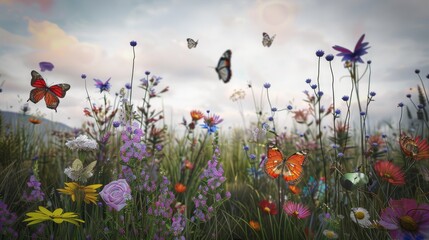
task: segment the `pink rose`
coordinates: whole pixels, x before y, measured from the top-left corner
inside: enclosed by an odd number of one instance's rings
[[[113,208],[117,211],[119,211],[126,206],[126,202],[127,200],[131,200],[131,191],[130,187],[126,181],[125,179],[118,179],[120,180],[110,182],[109,184],[105,185],[103,189],[99,194],[107,205]]]

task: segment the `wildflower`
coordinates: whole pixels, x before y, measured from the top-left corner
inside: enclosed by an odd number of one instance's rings
[[[187,169],[191,170],[195,167],[194,166],[192,162],[190,162],[187,158],[184,162],[182,169],[183,169],[183,167]]]
[[[349,100],[349,96],[346,95],[342,97],[343,102],[344,101],[348,101]]]
[[[308,110],[302,109],[304,110],[297,110],[292,112],[295,114],[293,117],[297,123],[306,123],[308,119],[309,114],[310,114]]]
[[[92,150],[96,150],[98,146],[96,141],[92,139],[89,139],[88,136],[84,135],[80,135],[73,140],[68,140],[65,144],[69,149],[74,150],[78,150],[76,151],[82,150],[87,151]]]
[[[325,59],[330,62],[331,61],[334,59],[334,55],[330,54],[326,55]]]
[[[362,227],[370,227],[372,224],[370,220],[369,221],[370,216],[368,211],[364,208],[360,207],[356,208],[352,208],[350,213],[350,217],[352,220],[354,222],[358,224]]]
[[[187,188],[184,184],[180,183],[176,183],[174,188],[177,193],[181,193],[185,192]]]
[[[202,112],[198,110],[192,110],[190,113],[192,120],[193,121],[197,121],[203,118],[204,116]]]
[[[317,58],[318,57],[322,57],[324,55],[324,51],[322,50],[317,50],[316,53]]]
[[[264,89],[265,87],[267,89],[271,87],[271,84],[269,83],[264,83],[263,87],[264,85]]]
[[[9,211],[8,206],[9,205],[5,204],[1,199],[0,201],[0,238],[6,237],[5,240],[8,236],[10,240],[11,239],[18,239],[18,234],[14,229],[12,226],[14,225],[17,219],[17,214]]]
[[[374,165],[374,169],[378,176],[380,177],[391,184],[396,185],[404,185],[405,183],[405,178],[404,173],[401,169],[401,168],[389,161],[385,161],[379,160]]]
[[[130,83],[126,83],[125,86],[126,89],[130,90],[132,87]]]
[[[408,98],[411,98],[411,94],[406,94],[407,99]]]
[[[423,204],[418,204],[415,199],[409,199],[403,198],[399,200],[394,200],[392,198],[389,202],[389,207],[381,211],[380,215],[381,219],[379,222],[379,224],[389,231],[390,237],[393,239],[424,239],[429,238],[429,204],[421,203]]]
[[[284,202],[283,209],[287,215],[295,217],[299,219],[303,219],[308,217],[311,213],[308,207],[300,203],[296,203],[291,201],[289,201],[285,203]]]
[[[331,239],[338,239],[338,234],[332,230],[325,229],[323,232],[323,234],[326,238]]]
[[[295,195],[299,195],[301,193],[301,189],[295,185],[289,185],[289,187],[288,187],[291,192]]]
[[[249,146],[245,145],[243,148],[244,151],[248,151],[249,150]]]
[[[42,72],[46,71],[46,70],[48,71],[52,71],[54,67],[54,65],[52,63],[48,62],[39,62],[39,65]]]
[[[363,63],[365,62],[360,58],[368,52],[366,50],[370,48],[368,45],[368,42],[363,42],[363,40],[365,36],[365,34],[363,34],[357,42],[353,52],[350,50],[346,48],[337,45],[333,46],[334,49],[340,52],[336,55],[338,56],[342,56],[342,61],[350,61],[354,63],[358,62]]]
[[[133,40],[134,41],[130,41],[130,46],[135,47],[137,44],[137,42]]]
[[[398,107],[401,107],[401,109],[404,105],[401,101],[399,104],[398,102]]]
[[[316,89],[317,88],[317,84],[314,84],[310,86],[312,89]]]
[[[415,73],[418,74],[420,73],[420,70],[419,69],[415,69]]]
[[[46,207],[39,206],[39,210],[32,212],[27,213],[25,214],[29,217],[23,220],[25,222],[29,222],[26,226],[37,224],[46,221],[50,220],[58,224],[60,224],[64,222],[68,222],[73,224],[77,226],[80,224],[78,223],[84,223],[84,221],[80,219],[79,219],[77,214],[73,212],[67,212],[63,213],[63,209],[62,208],[58,208],[52,212],[45,208]]]
[[[97,162],[97,161],[90,162],[84,169],[82,161],[78,159],[75,159],[71,167],[67,167],[64,171],[64,172],[71,180],[75,181],[79,181],[86,182],[88,178],[92,177],[93,175],[93,170]]]
[[[27,183],[27,185],[31,190],[31,192],[30,193],[26,192],[23,193],[23,197],[25,201],[30,202],[43,201],[45,196],[44,192],[41,189],[41,184],[38,180],[35,175],[31,175]]]
[[[311,82],[311,79],[307,79],[304,81],[308,84],[312,83]]]
[[[82,186],[75,182],[67,182],[64,184],[67,186],[63,189],[57,189],[59,192],[68,195],[70,195],[73,202],[77,200],[80,202],[83,200],[86,204],[92,203],[97,204],[97,200],[98,194],[96,190],[96,189],[101,187],[103,185],[101,184],[94,184],[86,186]]]
[[[86,77],[86,74],[81,74],[81,78],[84,79],[86,79],[87,75]]]
[[[405,134],[403,134],[400,139],[399,143],[401,149],[405,156],[412,158],[412,159],[417,161],[422,160],[429,159],[429,145],[426,140],[418,136],[413,139]]]
[[[201,127],[205,129],[207,129],[209,134],[216,132],[218,128],[217,125],[223,121],[224,120],[219,117],[221,116],[215,115],[213,114],[212,116],[206,115],[208,116],[204,116],[204,124],[201,124]]]
[[[276,215],[278,212],[276,204],[274,202],[267,200],[263,199],[259,204],[260,209],[264,212],[270,215]]]
[[[181,235],[186,226],[186,219],[183,213],[177,212],[172,218],[172,222],[170,232],[171,230],[174,237],[175,235],[175,239],[184,239],[183,235],[182,237]]]
[[[110,90],[111,84],[109,82],[111,78],[110,78],[103,83],[101,80],[97,79],[93,79],[96,83],[95,82],[95,87],[99,89],[100,91],[100,93],[104,91],[108,91],[107,92]]]
[[[118,127],[120,126],[120,122],[118,121],[113,121],[113,127],[117,128]]]
[[[39,119],[32,117],[31,116],[28,120],[29,122],[35,125],[40,124],[42,121]]]
[[[287,108],[289,111],[293,109],[294,108],[290,105],[288,105]]]
[[[120,155],[123,162],[129,162],[131,158],[141,161],[148,154],[146,150],[146,146],[141,140],[143,136],[143,132],[140,128],[138,123],[134,122],[131,126],[127,125],[121,135],[122,140],[124,144],[120,148]]]
[[[261,227],[258,221],[252,220],[250,220],[249,223],[250,227],[254,230],[256,231],[260,231]]]
[[[372,91],[368,94],[372,97],[376,96],[376,92]]]
[[[120,180],[113,181],[106,185],[100,193],[100,195],[104,201],[107,205],[113,208],[117,211],[119,211],[127,205],[125,201],[131,200],[131,189],[126,180],[124,179],[118,179]]]

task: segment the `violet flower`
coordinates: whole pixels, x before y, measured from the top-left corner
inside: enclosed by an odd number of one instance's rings
[[[368,52],[366,50],[370,48],[368,45],[370,43],[366,42],[363,42],[365,35],[364,33],[357,42],[353,52],[350,50],[346,48],[337,45],[333,46],[334,49],[340,52],[336,55],[342,57],[342,61],[350,61],[354,63],[357,62],[364,63],[364,61],[360,58]]]

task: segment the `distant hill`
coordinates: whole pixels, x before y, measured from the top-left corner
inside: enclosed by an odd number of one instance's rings
[[[40,124],[34,125],[28,121],[34,116],[30,115],[24,115],[23,113],[19,113],[6,111],[0,111],[0,114],[2,126],[14,130],[18,127],[24,127],[30,129],[37,126],[38,132],[50,133],[53,131],[67,132],[71,132],[75,129],[64,124],[59,122],[55,122],[44,118],[37,117],[41,122]]]

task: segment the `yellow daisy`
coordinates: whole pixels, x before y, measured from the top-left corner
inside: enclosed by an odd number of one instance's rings
[[[103,185],[101,184],[95,184],[86,186],[82,186],[75,182],[67,182],[65,183],[66,187],[63,189],[57,189],[59,192],[68,195],[70,195],[73,202],[77,201],[75,200],[82,201],[82,200],[87,204],[91,203],[97,204],[97,200],[98,194],[96,190],[96,189],[101,187]]]
[[[84,223],[84,221],[80,219],[79,219],[77,214],[73,212],[67,212],[63,213],[63,209],[62,208],[58,208],[52,212],[45,208],[46,207],[39,206],[39,210],[37,210],[33,212],[26,213],[26,214],[29,218],[24,219],[23,221],[25,222],[29,222],[27,226],[50,220],[58,224],[65,222],[63,221],[68,222],[73,224],[77,226],[80,224],[78,223]]]

